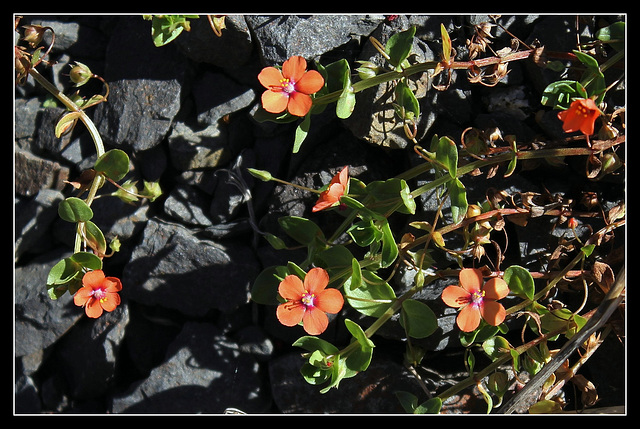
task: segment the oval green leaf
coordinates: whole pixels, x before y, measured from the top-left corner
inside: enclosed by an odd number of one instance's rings
[[[309,246],[308,245],[312,244],[317,237],[323,237],[323,234],[319,227],[313,222],[305,218],[293,216],[280,217],[278,221],[283,230],[292,238],[301,244]]]
[[[433,311],[424,303],[413,299],[407,299],[402,304],[402,313],[400,319],[400,323],[407,332],[408,335],[418,339],[427,337],[435,332],[438,327],[437,318]]]
[[[76,197],[69,197],[59,203],[58,208],[58,214],[63,220],[74,223],[88,221],[93,217],[93,211],[84,201]]]
[[[106,152],[98,158],[93,168],[99,173],[104,175],[114,181],[118,181],[124,177],[129,171],[129,157],[125,152],[119,149],[113,149]]]
[[[520,297],[528,299],[532,301],[535,293],[535,284],[533,278],[529,272],[529,271],[522,267],[517,265],[513,265],[505,269],[503,277],[509,288],[514,294]]]
[[[362,275],[363,281],[359,287],[355,287],[352,283],[350,278],[344,283],[345,298],[351,307],[363,314],[368,316],[377,317],[381,316],[396,298],[395,293],[389,284],[372,272],[368,270],[363,270]]]

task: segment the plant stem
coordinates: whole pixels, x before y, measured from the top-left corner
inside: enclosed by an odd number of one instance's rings
[[[93,140],[98,158],[105,153],[103,141],[95,125],[89,117],[71,100],[45,78],[34,68],[30,68],[29,73],[35,80],[54,96],[68,109],[79,114],[79,118],[87,128]],[[85,201],[89,207],[92,203],[98,190],[104,182],[104,177],[98,173],[94,179],[89,190],[88,195]],[[80,252],[83,223],[78,223],[76,231],[76,235],[74,249],[74,253]]]

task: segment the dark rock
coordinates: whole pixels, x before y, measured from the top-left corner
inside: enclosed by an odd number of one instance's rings
[[[198,123],[205,125],[214,124],[226,115],[236,112],[250,105],[255,100],[255,93],[252,89],[237,83],[228,77],[221,73],[215,73],[207,72],[194,82],[193,87],[193,92]]]
[[[294,15],[272,16],[249,15],[245,17],[249,27],[255,35],[255,40],[264,64],[269,66],[283,63],[287,59],[294,55],[302,56],[308,60],[317,59],[324,54],[341,47],[354,40],[359,41],[359,37],[366,37],[375,29],[384,18],[380,15],[373,16],[365,15],[323,15],[301,16]],[[350,52],[341,52],[342,56]]]
[[[146,379],[135,385],[128,391],[113,398],[111,413],[144,413],[163,414],[167,413],[188,414],[222,414],[226,408],[233,407],[249,413],[261,413],[269,407],[270,403],[269,389],[265,386],[258,366],[252,356],[241,351],[237,343],[222,336],[217,328],[209,324],[188,322],[167,350],[166,361],[154,369]]]
[[[15,223],[15,246],[14,250],[16,259],[26,252],[30,251],[40,253],[44,250],[48,250],[49,242],[47,234],[50,233],[49,229],[54,220],[58,217],[58,204],[64,197],[60,191],[48,189],[44,189],[39,191],[35,197],[30,199],[16,202],[15,207],[16,218]]]
[[[251,34],[243,16],[239,15],[225,15],[225,27],[221,37],[217,37],[213,31],[207,19],[203,14],[197,19],[190,20],[191,28],[190,32],[183,32],[175,41],[176,45],[184,52],[185,56],[196,62],[211,64],[226,69],[234,69],[245,65],[250,58],[253,48],[253,43]]]
[[[55,250],[36,258],[27,265],[16,267],[14,271],[15,279],[15,356],[20,357],[45,349],[60,339],[63,334],[81,318],[83,314],[82,310],[74,305],[72,298],[68,293],[54,301],[50,299],[47,292],[46,283],[49,270],[59,261],[71,254],[59,250]]]
[[[98,398],[114,386],[115,378],[115,372],[120,350],[129,320],[128,306],[124,302],[112,312],[106,312],[97,320],[85,318],[70,330],[61,342],[58,351],[58,358],[59,370],[64,374],[70,397],[83,401]]]
[[[106,143],[136,151],[147,150],[159,144],[169,132],[174,118],[180,109],[184,97],[189,65],[173,44],[158,49],[153,45],[148,28],[140,16],[131,17],[123,16],[119,21],[109,44],[106,54],[105,80],[109,83],[110,91],[108,101],[97,106],[94,116],[97,127]]]
[[[164,209],[165,213],[180,222],[187,225],[205,227],[210,226],[212,222],[205,212],[204,207],[208,205],[209,199],[204,196],[201,192],[189,186],[183,185],[176,185],[170,192],[164,203]]]
[[[183,226],[166,222],[153,218],[148,221],[143,234],[142,241],[134,250],[129,263],[125,266],[123,277],[130,285],[128,292],[130,299],[134,300],[146,305],[159,305],[166,308],[179,310],[183,314],[195,317],[201,317],[214,310],[228,312],[248,302],[250,285],[252,281],[258,273],[259,267],[252,249],[248,246],[236,241],[223,244],[200,238],[192,231]]]
[[[168,144],[171,161],[175,168],[181,171],[220,167],[224,166],[230,157],[228,134],[225,127],[220,127],[217,123],[203,128],[200,126],[194,126],[181,122],[177,122],[173,127],[171,133],[168,137]]]

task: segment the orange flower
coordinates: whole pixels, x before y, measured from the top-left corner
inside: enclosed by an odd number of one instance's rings
[[[306,275],[303,281],[295,275],[287,275],[279,285],[278,292],[287,301],[277,307],[276,316],[283,325],[291,327],[302,321],[304,330],[310,335],[318,335],[325,331],[328,325],[328,318],[325,313],[335,314],[341,310],[344,302],[342,295],[339,290],[332,288],[325,289],[329,282],[329,276],[326,270],[319,268],[313,268]]]
[[[459,276],[459,285],[448,286],[442,293],[442,299],[446,305],[456,308],[461,308],[456,320],[458,327],[465,332],[471,332],[479,326],[481,318],[493,326],[497,326],[503,322],[506,316],[506,312],[503,306],[495,301],[507,296],[509,292],[508,284],[501,278],[492,278],[483,285],[482,271],[476,269],[461,269]]]
[[[563,123],[563,130],[568,133],[578,131],[582,132],[584,135],[589,136],[594,133],[594,123],[601,113],[593,99],[588,98],[586,99],[578,99],[573,101],[568,109],[558,113],[558,117]]]
[[[348,170],[348,166],[345,166],[340,172],[333,177],[326,190],[321,193],[316,203],[312,209],[312,212],[316,212],[333,206],[338,204],[341,196],[348,192],[349,181]]]
[[[118,292],[122,289],[121,281],[115,277],[105,277],[103,270],[94,270],[86,273],[82,278],[83,287],[77,291],[74,297],[74,303],[78,306],[84,306],[87,316],[93,318],[97,318],[102,315],[103,311],[112,312],[121,302]]]
[[[303,117],[308,113],[312,105],[312,100],[310,95],[320,90],[324,85],[324,79],[320,73],[314,70],[307,71],[307,62],[303,57],[293,56],[284,62],[281,70],[274,67],[266,67],[258,74],[258,80],[268,90],[263,93],[261,98],[263,108],[270,113],[280,113],[286,110],[293,115]]]

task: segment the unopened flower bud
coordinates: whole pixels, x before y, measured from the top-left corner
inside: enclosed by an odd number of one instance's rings
[[[601,174],[610,174],[618,169],[623,166],[623,162],[615,152],[609,152],[604,154],[601,159],[602,163],[602,167]]]
[[[355,70],[358,72],[360,79],[364,80],[370,78],[375,77],[380,70],[380,68],[373,63],[369,61],[356,61],[362,65]]]
[[[31,47],[35,47],[41,43],[45,32],[46,28],[39,25],[27,25],[23,27],[25,29],[24,34],[23,40],[28,43]]]
[[[77,61],[75,66],[73,66],[69,76],[72,82],[74,82],[77,86],[81,86],[88,82],[93,76],[93,74],[89,68],[85,65]]]
[[[493,372],[488,378],[487,386],[492,393],[501,398],[505,394],[509,387],[509,379],[507,375],[503,372]]]

